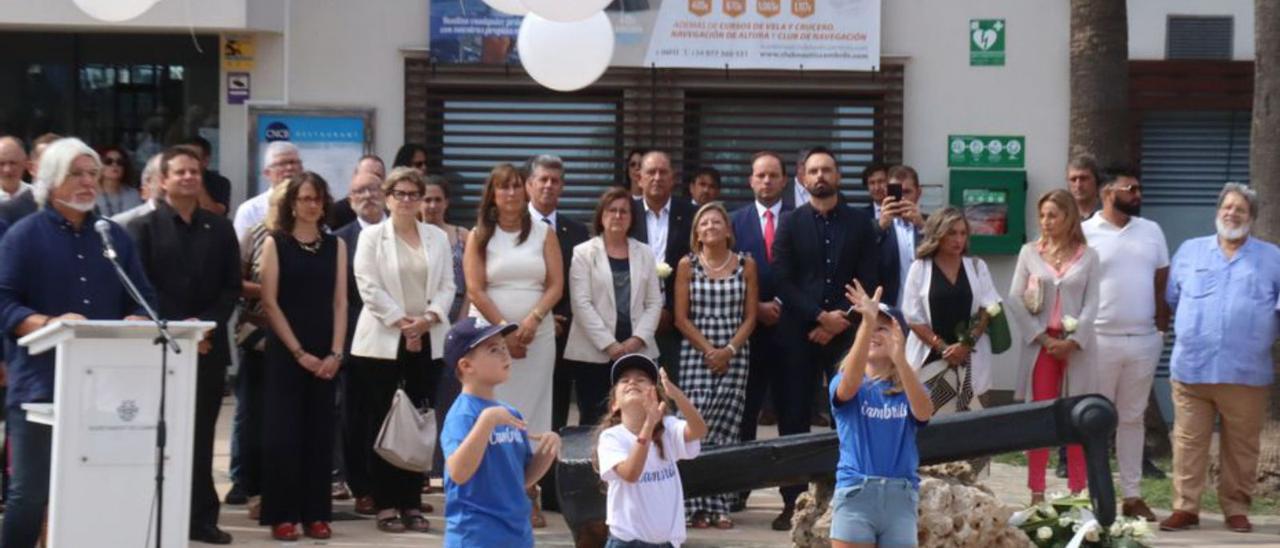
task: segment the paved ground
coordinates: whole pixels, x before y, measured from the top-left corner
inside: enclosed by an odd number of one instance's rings
[[[272,540],[267,529],[249,521],[244,506],[223,506],[222,526],[235,537],[235,545],[246,547],[307,546],[317,545],[351,547],[441,546],[443,522],[439,515],[443,507],[443,497],[438,494],[425,497],[437,508],[436,514],[429,517],[435,532],[426,534],[387,535],[376,531],[372,520],[352,514],[350,501],[334,503],[341,519],[333,524],[334,538],[325,542],[305,540],[297,543],[280,543]],[[730,531],[708,530],[691,530],[687,546],[695,548],[748,548],[785,546],[789,544],[789,534],[771,531],[768,524],[782,507],[777,489],[761,489],[752,494],[747,511],[734,516],[738,526]],[[1280,516],[1254,516],[1256,532],[1252,534],[1231,533],[1222,528],[1222,516],[1202,514],[1202,530],[1183,533],[1163,533],[1158,538],[1156,546],[1218,547],[1280,546]],[[1025,468],[994,463],[991,474],[983,481],[1008,504],[1022,504],[1029,499],[1029,492],[1025,486]],[[228,397],[220,416],[214,466],[219,490],[223,494],[230,487],[227,472],[229,460],[229,433],[234,401]],[[572,546],[571,536],[559,514],[547,513],[549,527],[537,532],[538,546]],[[1049,475],[1048,491],[1065,490],[1065,481]],[[777,436],[774,428],[763,428],[761,438]],[[1162,517],[1169,512],[1156,509]]]

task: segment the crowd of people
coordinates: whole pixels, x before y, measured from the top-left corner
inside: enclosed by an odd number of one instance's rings
[[[59,320],[142,318],[104,258],[92,225],[109,216],[120,261],[165,320],[200,319],[217,323],[199,344],[190,537],[226,545],[211,470],[214,431],[233,350],[239,355],[228,504],[242,504],[278,540],[331,537],[332,499],[349,497],[385,533],[429,531],[428,475],[397,467],[374,451],[374,441],[400,390],[418,407],[434,408],[441,432],[433,475],[444,479],[446,546],[528,544],[556,501],[550,471],[574,399],[580,424],[599,425],[597,464],[607,485],[610,546],[680,545],[687,527],[730,529],[748,493],[683,498],[675,463],[710,447],[754,439],[762,415],[775,414],[780,435],[808,432],[818,411],[829,412],[841,443],[832,537],[836,545],[914,542],[918,457],[913,434],[937,413],[964,412],[989,405],[994,353],[1006,349],[1011,326],[1021,356],[1016,397],[1029,402],[1097,391],[1113,401],[1120,415],[1115,443],[1125,515],[1157,520],[1142,498],[1143,420],[1157,362],[1173,319],[1174,509],[1160,527],[1176,531],[1197,525],[1214,421],[1221,423],[1219,496],[1231,530],[1245,531],[1272,366],[1280,281],[1280,248],[1249,235],[1260,206],[1251,188],[1229,182],[1217,200],[1216,234],[1186,241],[1171,258],[1160,225],[1139,216],[1143,189],[1138,172],[1078,157],[1069,162],[1067,189],[1047,192],[1035,203],[1040,236],[1021,248],[1009,291],[1000,292],[985,262],[969,253],[970,225],[958,207],[922,212],[920,176],[909,166],[868,165],[860,177],[871,204],[846,200],[838,154],[819,146],[800,152],[789,177],[781,154],[762,150],[750,160],[751,203],[730,211],[718,199],[722,175],[713,169],[695,170],[678,196],[672,159],[660,149],[627,154],[627,184],[604,192],[588,225],[559,212],[567,167],[558,157],[538,154],[520,166],[499,163],[486,176],[475,223],[449,224],[450,180],[428,172],[428,150],[415,144],[402,147],[389,171],[376,155],[356,162],[346,197],[338,199],[289,142],[271,142],[261,164],[270,187],[230,211],[230,182],[208,168],[209,144],[196,138],[148,159],[135,189],[125,152],[112,146],[96,150],[77,139],[46,135],[27,148],[14,137],[0,137],[0,306],[7,366],[6,435],[9,459],[3,546],[35,546],[49,494],[50,428],[27,422],[21,404],[53,400],[53,356],[28,354],[15,340]],[[1034,502],[1043,500],[1049,451],[1030,451],[1027,483]],[[1086,489],[1083,453],[1073,445],[1065,453],[1069,489]],[[772,527],[788,530],[802,484],[782,488],[784,507]]]

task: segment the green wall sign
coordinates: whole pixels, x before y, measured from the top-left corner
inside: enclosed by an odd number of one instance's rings
[[[1004,19],[971,19],[969,27],[969,40],[970,66],[1004,66],[1006,57],[1005,48],[1006,27]]]
[[[952,168],[1005,168],[1020,169],[1025,167],[1025,136],[948,135],[948,166]]]

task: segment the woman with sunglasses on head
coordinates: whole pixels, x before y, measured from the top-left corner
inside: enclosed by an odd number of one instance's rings
[[[393,169],[382,185],[391,219],[366,228],[359,237],[354,262],[356,281],[364,306],[357,322],[352,345],[353,362],[350,372],[352,414],[360,423],[351,442],[368,449],[367,459],[377,514],[377,528],[383,532],[428,531],[430,526],[421,511],[422,473],[397,468],[373,452],[374,439],[393,402],[397,389],[402,387],[416,408],[422,408],[435,397],[443,362],[444,337],[450,326],[449,310],[454,299],[453,260],[446,234],[435,226],[420,222],[417,217],[426,186],[419,170],[401,166]]]
[[[113,145],[101,148],[98,153],[102,159],[102,171],[99,182],[100,188],[97,198],[97,208],[100,215],[110,217],[142,204],[143,200],[132,177],[131,163],[128,154],[121,148]]]

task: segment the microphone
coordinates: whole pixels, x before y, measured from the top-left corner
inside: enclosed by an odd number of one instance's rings
[[[94,229],[101,237],[104,249],[103,253],[104,257],[113,260],[117,258],[117,254],[112,243],[110,232],[111,226],[107,220],[103,219],[98,219],[94,225]]]

